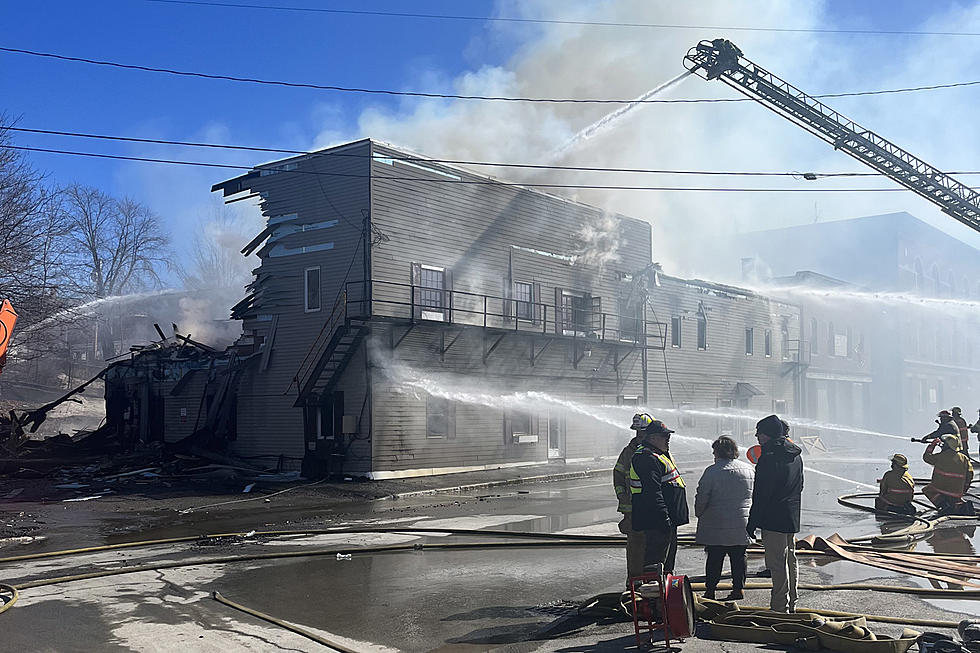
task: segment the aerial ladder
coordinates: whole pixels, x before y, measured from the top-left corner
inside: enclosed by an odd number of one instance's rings
[[[980,231],[980,194],[943,172],[841,114],[811,96],[744,57],[741,50],[727,39],[702,40],[688,51],[683,61],[685,68],[708,80],[718,79],[812,133],[855,158],[939,206],[943,212],[976,231]]]

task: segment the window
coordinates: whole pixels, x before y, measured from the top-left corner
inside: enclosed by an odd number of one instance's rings
[[[321,306],[320,295],[320,267],[313,267],[305,269],[305,312],[312,312],[319,311]]]
[[[697,348],[700,350],[706,350],[707,346],[707,323],[706,318],[702,315],[697,316]]]
[[[575,333],[585,334],[598,328],[598,324],[601,320],[601,298],[582,293],[556,288],[556,299],[557,313],[556,328],[558,333],[568,335]]]
[[[643,322],[643,304],[634,298],[631,302],[627,297],[620,300],[618,317],[620,325],[619,339],[632,342],[638,342],[642,333],[641,326]]]
[[[828,323],[827,342],[827,351],[828,355],[832,356],[836,355],[835,350],[835,330],[833,321]]]
[[[819,347],[818,324],[816,318],[811,318],[810,325],[810,331],[811,353],[814,354],[819,354]]]
[[[771,357],[772,353],[772,335],[770,329],[766,329],[764,333],[764,355],[767,357]]]
[[[539,429],[539,423],[538,416],[531,413],[519,411],[512,411],[507,417],[506,423],[509,428],[509,433],[504,433],[510,436],[509,441],[513,443],[524,444],[535,443],[538,441]]]
[[[533,284],[525,282],[515,282],[513,291],[515,304],[515,317],[520,320],[533,320],[533,309],[532,305],[533,299]]]
[[[682,321],[680,316],[671,317],[671,346],[679,349],[682,345],[682,326],[681,328]]]
[[[451,287],[450,271],[444,268],[416,263],[412,263],[412,276],[414,315],[416,319],[443,321],[451,321],[451,293],[447,292]]]
[[[745,328],[745,355],[753,355],[754,351],[754,328]]]
[[[449,399],[432,396],[428,396],[426,400],[426,434],[428,438],[449,438],[454,430],[451,417],[451,407]]]
[[[786,400],[773,400],[773,412],[777,414],[784,414],[786,411]]]

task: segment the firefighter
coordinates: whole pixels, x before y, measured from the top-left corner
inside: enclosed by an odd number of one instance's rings
[[[948,434],[955,435],[959,438],[959,431],[951,413],[946,410],[941,410],[937,415],[938,419],[936,421],[938,428],[929,434],[923,437],[924,440],[935,439],[937,440],[943,436]]]
[[[890,458],[891,468],[879,481],[879,493],[875,503],[876,510],[883,512],[889,512],[908,515],[915,515],[916,511],[912,501],[914,494],[914,481],[908,470],[909,466],[907,457],[897,452]]]
[[[644,572],[651,573],[659,564],[668,574],[674,570],[677,545],[677,528],[689,522],[689,512],[684,482],[669,452],[670,434],[674,432],[661,421],[653,420],[643,432],[643,439],[632,458],[629,472],[633,528],[642,532],[645,539],[644,552]]]
[[[973,468],[968,458],[960,450],[959,435],[945,434],[941,439],[930,442],[923,455],[924,462],[933,466],[933,472],[930,482],[923,490],[923,494],[943,513],[957,513],[970,505],[963,502],[962,498],[972,482],[973,476]],[[934,453],[934,449],[941,444],[940,453]]]
[[[634,436],[623,449],[613,469],[613,483],[618,502],[618,510],[623,516],[618,526],[621,533],[627,536],[626,553],[628,579],[643,574],[644,540],[643,533],[632,528],[632,506],[628,475],[633,455],[642,441],[643,432],[653,419],[648,413],[638,414],[633,416],[630,428],[635,432]]]
[[[962,409],[959,407],[953,407],[951,410],[953,423],[956,425],[961,442],[961,451],[968,454],[969,448],[969,426],[965,419],[962,416]]]
[[[970,427],[970,431],[978,435],[978,440],[980,440],[980,410],[978,410],[978,418],[977,422]],[[980,455],[980,453],[977,454]]]

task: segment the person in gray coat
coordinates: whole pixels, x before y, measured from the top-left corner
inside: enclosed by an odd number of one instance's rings
[[[706,468],[698,484],[695,500],[695,514],[697,518],[696,542],[704,546],[707,554],[705,598],[714,599],[726,554],[730,562],[733,584],[732,592],[725,600],[742,599],[746,575],[748,537],[746,531],[751,503],[754,479],[754,469],[748,464],[737,459],[739,454],[736,442],[728,436],[720,436],[712,445],[715,460],[714,464]]]

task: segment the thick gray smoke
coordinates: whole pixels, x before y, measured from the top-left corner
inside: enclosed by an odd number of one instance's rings
[[[803,89],[815,93],[881,89],[972,79],[980,58],[980,40],[956,38],[956,55],[937,64],[935,53],[948,51],[949,37],[908,37],[728,31],[721,29],[663,29],[498,23],[488,26],[487,40],[520,44],[506,64],[472,70],[455,79],[450,91],[465,94],[543,97],[637,98],[682,73],[681,58],[701,38],[730,37],[749,57]],[[858,163],[753,102],[643,105],[611,128],[598,131],[561,158],[564,164],[667,169],[758,171],[866,171]],[[928,203],[907,192],[850,194],[657,192],[581,190],[573,198],[650,221],[654,227],[654,254],[672,274],[697,275],[699,258],[711,256],[697,238],[811,221],[906,210],[968,239],[972,236]],[[584,129],[618,108],[614,105],[561,105],[412,99],[395,110],[370,109],[361,114],[359,135],[323,130],[317,145],[368,135],[433,156],[538,164]],[[978,130],[968,89],[827,100],[835,108],[942,168],[969,167]],[[570,6],[568,2],[499,2],[499,14],[535,18],[617,22],[731,26],[747,25],[804,28],[840,28],[841,15],[828,16],[824,4],[771,0],[764,2],[651,3],[644,0]],[[668,186],[833,188],[896,187],[882,178],[809,181],[799,179],[547,172],[533,176],[535,182]],[[980,29],[980,7],[954,7],[923,25],[907,25],[909,29],[966,31]],[[657,96],[663,98],[741,97],[722,83],[690,77]],[[522,180],[518,170],[480,168],[502,178]],[[421,87],[439,74],[437,70],[404,86]]]

